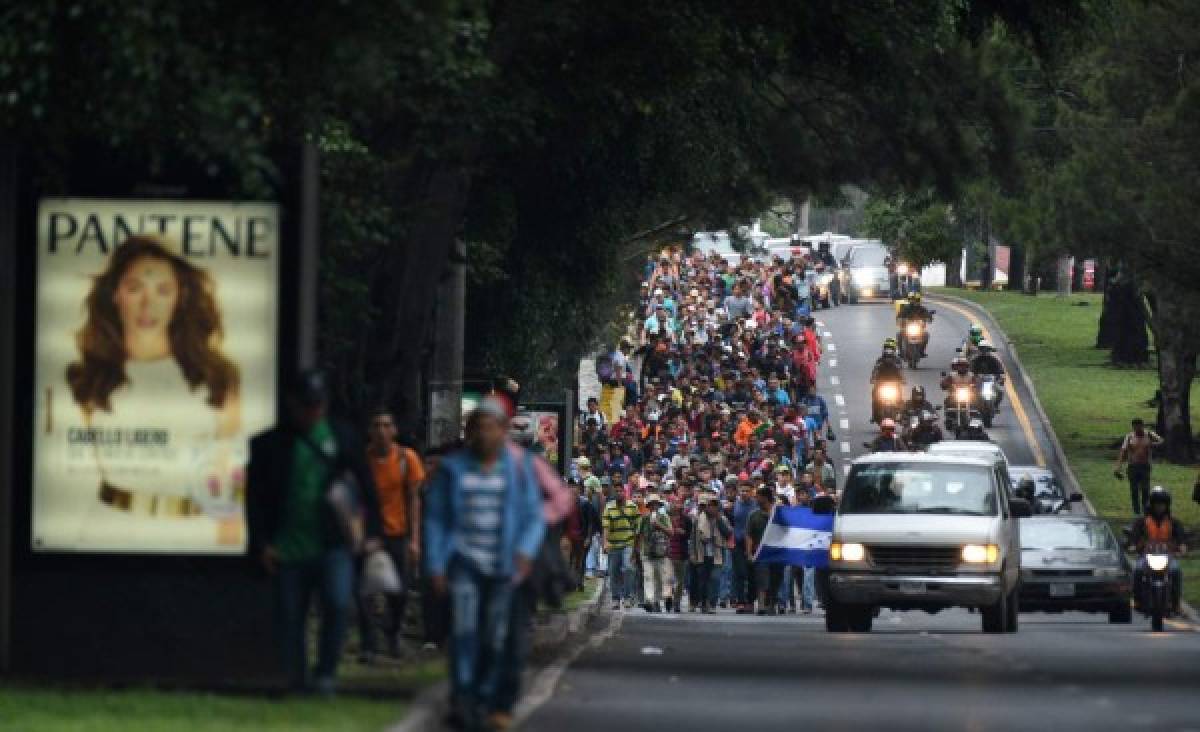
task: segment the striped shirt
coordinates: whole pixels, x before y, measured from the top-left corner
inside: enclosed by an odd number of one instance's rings
[[[641,513],[635,504],[627,501],[622,508],[614,500],[607,504],[602,517],[602,522],[611,549],[622,549],[632,545],[641,519]]]
[[[504,472],[500,469],[490,473],[473,470],[463,474],[461,480],[463,520],[461,526],[461,541],[459,552],[462,557],[471,562],[478,571],[486,575],[492,575],[497,572],[500,562],[498,549],[501,542],[504,494],[506,489]]]

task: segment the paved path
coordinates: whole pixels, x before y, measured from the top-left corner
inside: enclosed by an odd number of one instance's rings
[[[666,616],[627,611],[614,637],[584,652],[565,670],[549,700],[534,712],[522,729],[541,732],[668,732],[798,730],[1055,730],[1200,730],[1200,635],[1192,626],[1177,622],[1168,634],[1149,634],[1146,620],[1137,616],[1132,626],[1108,625],[1106,616],[1022,614],[1019,634],[983,635],[978,614],[954,610],[936,614],[883,612],[871,634],[826,634],[820,615],[764,618],[731,614]],[[883,338],[895,332],[892,309],[886,304],[865,304],[818,312],[828,349],[820,378],[838,429],[839,471],[875,432],[869,420],[867,377]],[[991,433],[1016,465],[1052,461],[1043,426],[1036,423],[1027,395],[1020,391],[1029,425],[1006,403]],[[938,305],[930,352],[917,377],[934,396],[939,372],[946,368],[968,324],[965,316]]]

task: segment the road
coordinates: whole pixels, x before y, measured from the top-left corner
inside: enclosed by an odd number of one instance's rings
[[[1137,616],[1132,626],[1109,625],[1106,616],[1023,614],[1017,635],[983,635],[978,615],[956,610],[936,614],[883,612],[871,634],[826,634],[820,615],[761,618],[724,612],[713,616],[648,615],[636,609],[611,618],[611,636],[585,649],[569,666],[542,673],[544,703],[537,704],[520,729],[541,732],[603,732],[737,730],[972,730],[1200,730],[1196,680],[1200,677],[1200,632],[1188,623],[1174,623],[1167,634],[1150,634],[1146,619]],[[818,313],[827,347],[821,386],[838,421],[839,465],[863,451],[861,443],[871,438],[867,377],[882,340],[895,330],[890,305],[865,303]],[[990,432],[1015,465],[1052,461],[1042,425],[1037,424],[1027,394],[1017,392],[1030,424],[1024,426],[1008,402]],[[968,325],[964,315],[938,305],[930,353],[918,375],[934,401],[939,371],[946,368]]]

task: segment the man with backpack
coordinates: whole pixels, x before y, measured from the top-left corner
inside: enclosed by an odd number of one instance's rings
[[[644,589],[644,604],[647,611],[656,613],[662,611],[663,603],[666,598],[664,594],[673,587],[671,562],[668,556],[672,531],[672,521],[663,508],[663,502],[659,493],[650,493],[646,499],[647,513],[643,516],[638,538],[638,546],[642,561]]]

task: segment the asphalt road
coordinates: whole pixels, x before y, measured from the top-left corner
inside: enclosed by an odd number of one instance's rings
[[[936,614],[883,612],[871,634],[826,634],[820,615],[761,618],[724,612],[716,615],[648,615],[637,609],[612,617],[611,635],[584,650],[568,666],[544,670],[521,729],[549,732],[602,732],[737,730],[994,730],[1200,730],[1200,631],[1179,621],[1164,634],[1150,634],[1146,619],[1137,616],[1130,626],[1109,625],[1106,616],[1022,614],[1017,635],[983,635],[978,615],[956,610]],[[884,337],[894,332],[893,310],[886,304],[862,304],[818,313],[828,350],[820,381],[838,425],[838,470],[876,433],[869,419],[868,374]],[[1037,424],[1026,394],[1019,392],[1029,424],[1024,426],[1008,400],[990,433],[1016,465],[1052,460],[1042,425]],[[965,316],[938,305],[930,351],[917,376],[931,394],[968,326]]]

